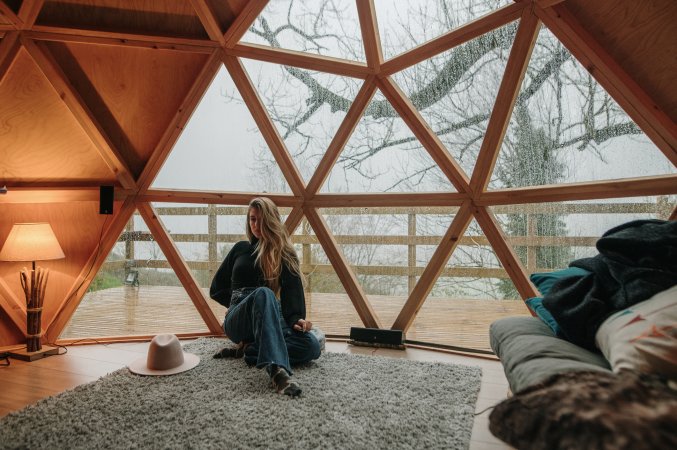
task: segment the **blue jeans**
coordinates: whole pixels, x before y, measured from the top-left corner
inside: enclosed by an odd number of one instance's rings
[[[244,342],[249,344],[245,347],[244,358],[247,364],[254,365],[258,368],[273,364],[283,367],[292,375],[290,365],[302,364],[318,358],[320,354],[320,344],[313,334],[294,330],[287,325],[281,313],[281,307],[272,290],[266,287],[246,288],[233,291],[231,302],[223,324],[224,332],[233,342],[238,343]]]

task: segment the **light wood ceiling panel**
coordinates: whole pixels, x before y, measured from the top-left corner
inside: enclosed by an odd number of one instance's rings
[[[0,86],[0,162],[0,182],[15,185],[34,182],[57,182],[66,180],[76,183],[115,183],[115,176],[105,163],[92,143],[25,50],[21,50],[5,78]]]
[[[80,94],[125,158],[135,177],[140,174],[198,74],[208,59],[208,55],[203,54],[139,48],[89,45],[85,44],[61,44],[53,43],[48,46],[69,78],[78,89]]]
[[[606,50],[645,90],[673,121],[677,122],[677,91],[674,87],[674,82],[677,71],[677,58],[675,54],[677,47],[677,33],[675,33],[675,20],[677,20],[677,3],[673,0],[655,0],[648,2],[624,1],[620,2],[608,0],[603,1],[569,0],[564,4],[580,22],[598,41]]]
[[[208,39],[207,34],[195,12],[188,1],[180,0],[47,0],[39,13],[36,24],[62,28],[94,29],[102,31],[178,36],[187,38]]]

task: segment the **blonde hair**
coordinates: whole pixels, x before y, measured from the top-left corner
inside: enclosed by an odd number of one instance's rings
[[[267,197],[258,197],[251,200],[249,204],[249,209],[254,208],[260,212],[260,222],[259,227],[261,236],[256,247],[256,261],[262,269],[266,284],[271,290],[277,294],[280,288],[279,279],[284,263],[290,271],[303,279],[300,269],[298,257],[285,226],[282,222],[277,206]],[[251,243],[254,236],[251,229],[248,209],[246,224],[246,234]]]

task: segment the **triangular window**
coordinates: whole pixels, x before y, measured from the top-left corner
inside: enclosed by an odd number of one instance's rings
[[[289,187],[248,109],[225,68],[221,67],[171,152],[151,187],[192,190],[279,192],[290,192]]]

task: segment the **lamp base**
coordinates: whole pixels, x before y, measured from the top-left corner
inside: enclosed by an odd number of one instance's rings
[[[46,357],[52,355],[57,355],[59,350],[58,347],[43,345],[41,349],[37,351],[33,352],[28,352],[26,347],[20,349],[14,350],[8,352],[9,356],[15,359],[26,361],[32,361]]]

